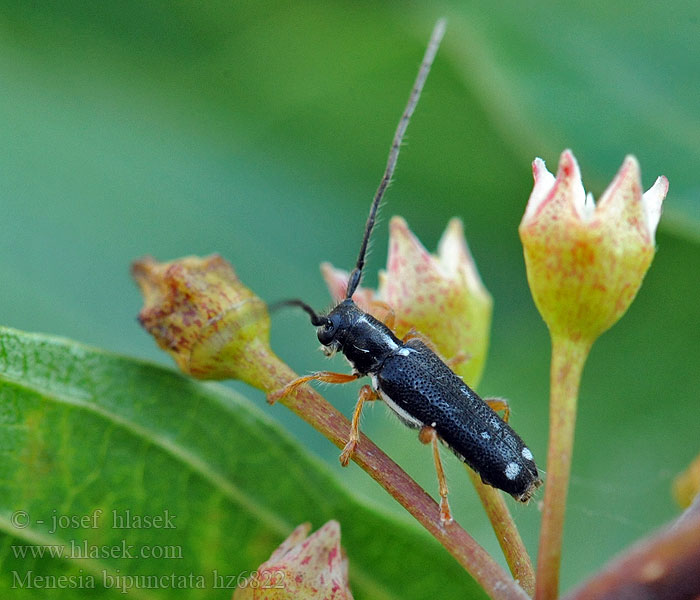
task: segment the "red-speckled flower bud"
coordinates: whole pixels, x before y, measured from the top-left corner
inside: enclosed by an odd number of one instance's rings
[[[519,229],[523,245],[529,283],[536,305],[553,335],[591,343],[623,315],[636,295],[655,253],[655,235],[668,185],[666,177],[659,177],[653,187],[643,195],[639,165],[634,157],[628,155],[617,175],[597,204],[584,191],[578,165],[572,153],[568,150],[562,153],[556,178],[548,172],[542,160],[537,158],[533,164],[535,184]]]
[[[268,561],[259,566],[250,578],[240,585],[233,595],[233,600],[352,600],[353,596],[348,586],[348,562],[340,545],[340,525],[335,521],[330,521],[307,538],[311,526],[307,523],[299,526],[292,533],[273,553]]]
[[[276,359],[268,346],[269,332],[269,318],[265,303],[242,284],[229,264],[217,254],[206,258],[188,257],[165,263],[160,263],[149,257],[134,261],[131,271],[141,289],[145,304],[139,316],[142,326],[153,335],[159,346],[171,354],[182,371],[196,378],[205,379],[236,378],[260,388],[260,373],[267,363]]]
[[[465,353],[467,359],[454,367],[455,372],[463,377],[469,385],[476,386],[481,377],[488,348],[492,310],[492,299],[482,282],[466,242],[461,221],[455,218],[450,221],[438,245],[437,255],[431,255],[411,231],[403,218],[394,216],[390,223],[389,251],[386,271],[379,274],[379,296],[396,311],[396,329],[400,336],[413,328],[426,335],[436,346],[446,360]]]
[[[437,255],[431,255],[409,229],[404,219],[395,216],[390,223],[389,255],[387,269],[379,274],[379,292],[359,287],[353,297],[356,303],[365,311],[372,312],[372,302],[378,300],[390,306],[395,316],[394,331],[400,338],[413,329],[430,339],[445,360],[460,356],[466,358],[453,366],[455,372],[463,377],[469,385],[476,386],[482,374],[488,347],[492,309],[492,299],[481,280],[465,240],[461,221],[455,218],[450,221],[439,243]],[[345,296],[348,273],[323,263],[322,272],[334,299],[339,300]]]

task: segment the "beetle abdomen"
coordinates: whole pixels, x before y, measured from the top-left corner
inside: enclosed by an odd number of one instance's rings
[[[527,501],[541,483],[532,454],[519,436],[474,392],[457,376],[425,344],[413,338],[385,360],[381,368],[372,378],[389,405],[407,425],[418,427],[424,425],[432,426],[450,449],[479,474],[484,482],[507,492],[519,501]]]

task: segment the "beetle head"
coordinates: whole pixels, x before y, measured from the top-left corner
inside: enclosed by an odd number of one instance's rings
[[[317,331],[317,336],[320,342],[323,346],[324,353],[329,356],[342,349],[346,341],[347,335],[349,331],[357,320],[363,313],[355,304],[351,299],[345,299],[330,312],[327,316],[322,318],[326,321],[319,325]]]

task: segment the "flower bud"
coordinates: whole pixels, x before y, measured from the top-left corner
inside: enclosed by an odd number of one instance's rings
[[[464,236],[462,223],[457,217],[450,220],[439,242],[437,255],[431,255],[410,230],[404,219],[395,216],[391,221],[387,269],[379,275],[379,296],[396,311],[396,330],[400,336],[414,328],[428,337],[446,360],[466,352],[468,359],[453,367],[455,372],[463,377],[469,385],[476,386],[482,374],[489,342],[492,307],[492,298],[482,283]]]
[[[692,462],[685,471],[676,477],[673,483],[673,494],[678,504],[683,508],[688,508],[694,499],[700,492],[700,454]]]
[[[352,600],[353,597],[348,585],[348,561],[340,545],[340,525],[335,521],[331,521],[307,538],[311,526],[307,523],[299,526],[292,533],[273,553],[268,561],[260,565],[251,577],[234,592],[233,600],[257,600],[263,598],[267,600]]]
[[[659,177],[651,189],[642,195],[640,168],[636,159],[629,155],[613,181],[596,205],[591,194],[585,195],[578,165],[572,153],[568,150],[562,153],[556,178],[548,172],[542,160],[537,158],[533,163],[534,187],[519,229],[524,251],[528,280],[537,307],[553,335],[591,343],[623,315],[636,295],[655,252],[655,233],[661,213],[661,205],[668,189],[666,177]]]
[[[414,329],[429,339],[446,360],[465,354],[468,359],[454,366],[455,372],[463,377],[469,385],[476,386],[483,370],[488,344],[493,300],[482,283],[464,237],[462,224],[459,219],[451,219],[439,243],[437,256],[429,254],[401,217],[394,217],[390,223],[389,253],[387,270],[379,273],[379,289],[376,295],[370,290],[359,288],[353,298],[364,311],[372,312],[371,301],[378,300],[387,304],[393,309],[395,318],[394,329],[399,338]],[[348,274],[324,263],[322,271],[331,292],[336,300],[344,297]]]
[[[139,315],[139,321],[146,330],[153,335],[160,347],[170,353],[182,371],[199,379],[237,378],[260,388],[260,370],[265,361],[274,356],[268,346],[269,332],[269,318],[265,303],[242,284],[229,264],[217,254],[205,258],[187,257],[161,264],[149,256],[135,261],[132,266],[132,274],[140,287],[144,298],[144,306]]]

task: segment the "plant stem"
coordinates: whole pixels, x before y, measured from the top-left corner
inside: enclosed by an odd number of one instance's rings
[[[393,461],[362,433],[361,438],[352,459],[387,491],[442,544],[445,548],[471,575],[493,600],[530,600],[523,590],[464,529],[455,522],[446,525],[440,522],[440,509],[437,503]],[[295,394],[279,401],[312,426],[339,448],[343,448],[348,438],[350,427],[349,421],[319,394],[308,385],[298,389]],[[270,352],[266,344],[256,349],[254,341],[249,348],[249,356],[254,357],[259,352],[259,372],[250,380],[256,380],[256,386],[268,393],[279,389],[298,376],[289,367]]]
[[[613,598],[662,598],[666,600],[681,600],[700,597],[700,579],[698,575],[698,564],[700,564],[700,514],[692,514],[682,517],[670,526],[637,543],[607,564],[601,571],[594,575],[577,589],[566,596],[566,600],[603,600]]]
[[[572,340],[562,336],[552,335],[552,352],[550,382],[550,422],[547,464],[547,477],[544,500],[538,558],[535,596],[536,600],[553,600],[558,597],[559,575],[564,519],[572,456],[579,386],[582,372],[591,344],[588,340]]]
[[[531,597],[535,589],[535,576],[532,563],[502,494],[499,490],[482,482],[480,476],[471,469],[466,467],[468,473],[485,509],[510,570],[514,578]]]

